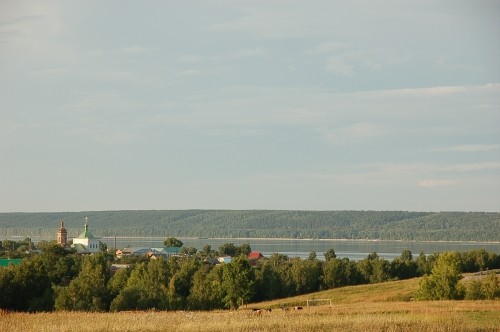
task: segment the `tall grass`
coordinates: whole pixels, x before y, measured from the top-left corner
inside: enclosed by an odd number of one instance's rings
[[[303,296],[250,305],[235,311],[191,312],[187,311],[161,312],[150,311],[142,312],[100,313],[70,312],[42,313],[35,314],[0,312],[0,332],[15,331],[139,331],[270,331],[274,332],[287,331],[420,331],[500,331],[500,301],[438,301],[428,302],[408,300],[418,284],[418,279],[380,284],[340,288]],[[333,303],[331,307],[327,305],[307,308],[304,301],[313,298],[331,298]],[[280,310],[279,306],[290,307],[294,305],[304,306],[304,310]],[[262,311],[258,313],[251,308],[273,308],[272,312]]]

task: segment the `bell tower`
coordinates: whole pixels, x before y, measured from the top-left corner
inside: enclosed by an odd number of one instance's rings
[[[64,223],[65,222],[61,221],[61,225],[57,233],[57,242],[60,246],[65,247],[67,246],[67,231],[64,227]]]

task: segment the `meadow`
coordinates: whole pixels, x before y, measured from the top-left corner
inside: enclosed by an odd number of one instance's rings
[[[418,279],[407,280],[340,288],[296,297],[248,305],[234,311],[216,311],[204,312],[182,311],[153,311],[109,313],[73,312],[36,313],[38,314],[0,312],[0,332],[15,331],[180,331],[186,332],[195,331],[334,331],[500,331],[500,301],[412,301],[412,294],[418,286]],[[332,305],[323,305],[307,307],[306,300],[313,299],[328,298],[332,300]],[[302,306],[303,310],[294,310],[293,306]],[[273,309],[269,312],[265,310],[255,311],[255,309]]]

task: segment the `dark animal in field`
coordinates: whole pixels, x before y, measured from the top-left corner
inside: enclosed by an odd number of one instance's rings
[[[260,315],[265,312],[272,312],[272,309],[271,308],[267,309],[263,309],[253,308],[252,310],[256,315]]]

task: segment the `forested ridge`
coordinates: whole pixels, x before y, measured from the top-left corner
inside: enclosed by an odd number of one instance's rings
[[[135,211],[112,211],[33,213],[0,213],[0,236],[52,236],[62,220],[70,236],[76,236],[82,229],[84,218],[88,217],[91,230],[97,236],[159,236],[249,238],[313,238],[407,240],[430,241],[499,241],[500,213],[490,212],[418,212],[396,211],[301,211],[279,210],[155,210]]]

